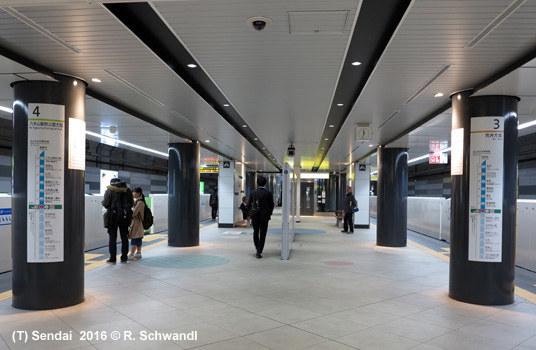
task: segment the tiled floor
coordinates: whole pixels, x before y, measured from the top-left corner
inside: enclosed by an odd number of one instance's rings
[[[228,259],[228,263],[212,266],[192,267],[180,266],[180,260],[174,259],[175,266],[135,263],[99,266],[86,273],[86,302],[72,307],[47,311],[25,311],[12,308],[10,299],[0,302],[0,349],[163,349],[244,350],[267,349],[282,350],[411,349],[422,350],[445,349],[458,350],[497,349],[536,350],[536,305],[519,297],[513,305],[494,307],[465,304],[448,298],[448,263],[412,246],[405,248],[388,248],[375,246],[375,226],[368,230],[357,229],[354,235],[341,234],[332,217],[302,217],[299,228],[326,231],[326,233],[297,235],[289,261],[280,260],[280,234],[269,234],[263,259],[255,259],[251,235],[231,233],[250,232],[247,228],[219,229],[214,225],[203,226],[200,247],[176,248],[160,245],[143,253],[148,262],[154,257],[185,255],[202,255],[188,261],[203,261],[203,255]],[[33,331],[72,334],[72,340],[32,340]],[[140,340],[142,334],[156,335],[155,330],[160,336],[197,335],[197,340]],[[275,216],[269,228],[281,228],[280,216]],[[29,338],[27,344],[20,340],[18,331],[26,331]],[[80,340],[80,333],[88,335],[86,340]],[[110,339],[117,334],[121,336],[121,340]],[[123,339],[128,334],[137,340]]]

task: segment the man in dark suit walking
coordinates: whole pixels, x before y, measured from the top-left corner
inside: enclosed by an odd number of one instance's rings
[[[258,187],[250,196],[248,205],[250,210],[258,206],[259,210],[251,217],[252,221],[252,225],[254,229],[253,238],[256,249],[256,258],[263,258],[261,254],[264,247],[268,227],[268,223],[271,217],[274,208],[273,195],[272,193],[264,188],[266,184],[266,179],[263,177],[258,177],[257,182]]]

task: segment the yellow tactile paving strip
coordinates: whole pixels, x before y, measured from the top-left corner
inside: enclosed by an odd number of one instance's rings
[[[85,253],[85,271],[89,271],[102,266],[106,265],[106,259],[102,258],[108,254],[103,254]],[[167,234],[152,234],[144,237],[144,241],[143,250],[146,251],[157,247],[162,245],[167,244]],[[0,293],[0,302],[12,298],[12,290]],[[216,223],[200,228],[200,231],[210,228],[216,225]],[[145,244],[149,242],[155,242],[151,244]],[[118,259],[120,258],[120,255],[117,255]]]

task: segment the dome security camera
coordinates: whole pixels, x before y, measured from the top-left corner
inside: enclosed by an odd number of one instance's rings
[[[261,31],[265,29],[267,27],[271,25],[272,21],[272,20],[266,17],[251,17],[245,22],[250,25],[257,31]]]

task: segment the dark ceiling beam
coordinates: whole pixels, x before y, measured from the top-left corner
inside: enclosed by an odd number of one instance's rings
[[[248,124],[209,76],[173,32],[149,3],[143,2],[135,3],[115,3],[103,5],[152,51],[173,71],[216,111],[232,127],[266,158],[277,169],[281,171],[282,167],[272,154],[260,140],[250,127],[242,127]],[[187,64],[196,64],[197,68],[188,68]]]
[[[412,0],[364,0],[361,6],[336,88],[332,103],[329,110],[327,120],[322,135],[312,171],[317,171],[344,124],[349,114],[361,93],[365,85],[381,57],[410,4]],[[353,66],[352,62],[361,62],[360,66]]]

